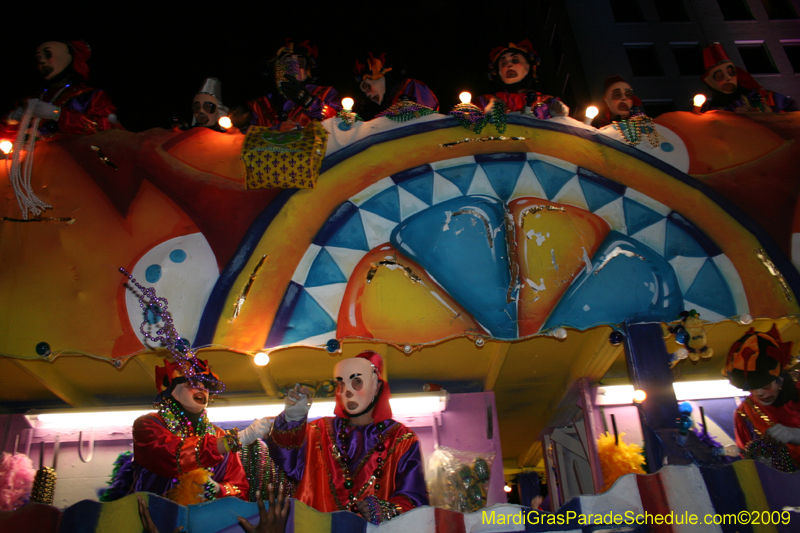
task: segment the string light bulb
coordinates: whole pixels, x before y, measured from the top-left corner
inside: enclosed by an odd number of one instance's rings
[[[638,389],[636,390],[635,390],[633,394],[632,399],[634,403],[640,404],[646,400],[647,396],[646,392],[644,390]]]
[[[467,104],[471,102],[471,98],[472,96],[470,92],[464,91],[459,94],[459,98],[462,104]]]
[[[693,101],[693,105],[696,107],[702,107],[706,100],[706,96],[702,94],[698,94],[694,96]]]
[[[0,142],[0,151],[1,151],[5,154],[9,154],[13,148],[13,144],[9,141],[7,140],[3,140],[5,141]]]
[[[270,359],[269,355],[264,352],[260,352],[255,355],[254,360],[255,365],[260,366],[265,366],[269,363]]]
[[[230,118],[226,116],[222,116],[218,121],[218,123],[222,128],[226,130],[231,128],[232,126],[232,122]]]
[[[503,488],[503,489],[506,493],[510,493],[512,490],[511,486],[510,486],[506,483]]]
[[[585,119],[584,121],[586,125],[590,124],[597,115],[599,112],[598,108],[594,106],[588,106],[585,112]]]
[[[350,112],[351,112],[354,104],[354,100],[349,97],[347,97],[342,99],[341,103],[344,111],[349,113]]]

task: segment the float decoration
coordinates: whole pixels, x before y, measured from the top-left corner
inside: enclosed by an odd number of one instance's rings
[[[377,114],[376,117],[384,117],[396,122],[405,122],[436,113],[436,111],[428,107],[409,100],[405,97],[401,97],[399,101],[383,111]]]
[[[694,364],[701,360],[706,361],[711,359],[713,355],[713,349],[707,346],[707,335],[703,326],[704,322],[699,318],[699,314],[694,308],[688,311],[681,312],[682,320],[679,324],[669,326],[662,324],[662,331],[665,339],[674,334],[676,343],[683,346],[673,353],[670,368],[674,368],[678,363],[688,358]]]
[[[247,171],[246,185],[247,189],[280,188],[315,188],[327,146],[327,132],[318,121],[311,121],[304,129],[281,132],[266,127],[250,126],[242,148],[241,158]]]

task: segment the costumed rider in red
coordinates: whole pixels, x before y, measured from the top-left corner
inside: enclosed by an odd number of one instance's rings
[[[790,472],[800,469],[800,386],[787,370],[792,365],[791,342],[782,342],[778,329],[774,326],[768,333],[757,332],[752,328],[731,347],[726,363],[725,372],[732,385],[751,393],[737,408],[734,421],[736,441],[744,457],[766,461],[778,469]]]
[[[285,45],[278,50],[265,73],[270,77],[274,77],[276,91],[247,103],[247,107],[240,107],[231,116],[232,124],[243,131],[250,125],[267,126],[280,125],[282,130],[306,126],[313,120],[323,120],[334,117],[341,108],[340,99],[337,92],[333,87],[321,86],[310,83],[313,79],[311,72],[315,66],[318,53],[317,47],[310,45],[308,40],[296,45],[288,38]]]
[[[395,74],[392,68],[385,68],[385,53],[376,58],[370,52],[364,65],[357,60],[354,69],[355,78],[360,90],[366,95],[375,113],[363,112],[364,116],[368,119],[375,114],[386,109],[402,100],[413,102],[438,112],[439,106],[438,99],[428,86],[418,80],[407,77],[400,81],[394,80]]]
[[[428,504],[420,445],[416,435],[403,425],[391,419],[389,384],[381,378],[383,360],[376,352],[366,351],[354,358],[345,359],[336,365],[334,373],[337,384],[335,416],[307,422],[309,407],[308,388],[297,386],[287,395],[285,411],[276,418],[268,443],[273,460],[284,468],[286,474],[299,480],[295,498],[322,512],[349,510],[359,514],[374,524],[379,524],[413,508]]]
[[[593,120],[592,125],[597,128],[601,128],[610,125],[614,122],[630,119],[632,116],[645,114],[642,105],[642,101],[634,94],[631,86],[620,75],[612,75],[607,78],[604,85],[603,107],[597,117]]]
[[[499,89],[495,94],[479,96],[477,105],[487,114],[494,108],[496,102],[503,102],[506,112],[528,112],[541,119],[547,119],[557,116],[568,116],[569,108],[556,97],[541,94],[535,89],[538,82],[536,70],[541,61],[529,40],[526,39],[520,42],[494,48],[490,53],[489,78],[499,84]]]
[[[711,88],[712,97],[705,102],[701,109],[702,111],[717,110],[729,111],[741,113],[754,112],[787,112],[800,110],[796,101],[791,98],[770,90],[765,89],[746,71],[733,65],[720,43],[716,42],[710,44],[703,50],[704,72],[702,80]]]
[[[195,383],[190,382],[181,364],[165,361],[165,367],[156,367],[156,382],[159,392],[155,402],[159,412],[145,415],[135,421],[133,427],[135,481],[131,492],[146,491],[168,496],[182,506],[228,496],[234,496],[247,500],[249,485],[238,452],[242,445],[247,445],[269,432],[269,420],[263,419],[257,420],[246,429],[238,433],[234,430],[227,432],[209,422],[206,409],[211,394],[223,391],[224,386],[209,368],[206,361],[190,358]]]
[[[87,62],[91,54],[89,46],[84,41],[48,41],[38,47],[35,56],[37,67],[47,85],[38,98],[28,98],[25,104],[20,106],[5,118],[0,128],[0,134],[4,133],[15,137],[21,122],[26,128],[32,119],[39,119],[38,129],[41,136],[52,136],[59,133],[68,134],[90,134],[115,127],[120,128],[116,115],[116,109],[107,93],[102,90],[90,87],[85,82],[90,74]]]

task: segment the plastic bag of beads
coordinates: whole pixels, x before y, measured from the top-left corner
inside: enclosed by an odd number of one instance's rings
[[[445,447],[437,447],[428,459],[426,473],[427,486],[430,497],[430,505],[464,513],[474,512],[486,506],[491,467],[495,457],[495,452],[482,453],[463,451]]]

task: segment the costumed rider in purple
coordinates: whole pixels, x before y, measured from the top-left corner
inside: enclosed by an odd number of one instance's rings
[[[703,51],[704,71],[702,79],[711,90],[713,96],[702,105],[702,111],[717,110],[728,111],[740,113],[759,112],[787,112],[800,110],[796,101],[792,98],[770,90],[765,89],[743,69],[736,67],[729,58],[720,43],[710,43]]]
[[[494,48],[490,53],[489,78],[499,85],[496,93],[479,97],[477,104],[488,115],[499,101],[503,104],[506,112],[522,112],[529,113],[540,119],[547,119],[558,116],[568,116],[569,108],[556,97],[544,95],[536,90],[538,79],[536,71],[540,61],[528,38],[520,42]]]
[[[316,85],[310,82],[314,79],[311,72],[316,65],[318,50],[316,46],[311,46],[307,40],[295,45],[291,39],[286,39],[285,45],[278,50],[275,57],[271,60],[265,75],[274,79],[275,91],[237,108],[230,117],[234,126],[243,130],[252,125],[269,127],[279,125],[281,130],[288,130],[306,126],[314,120],[319,121],[334,117],[341,109],[341,103],[337,91],[332,87]]]
[[[192,127],[206,127],[221,132],[225,131],[219,124],[219,119],[229,113],[229,109],[223,105],[221,97],[221,83],[219,79],[212,77],[206,79],[201,87],[194,97],[193,105],[192,109],[193,113]]]
[[[364,65],[357,60],[354,69],[355,78],[359,88],[369,100],[371,110],[362,112],[367,119],[397,103],[401,100],[411,101],[429,108],[435,111],[439,110],[439,102],[434,93],[423,83],[415,79],[407,77],[398,82],[394,79],[395,75],[392,68],[385,68],[385,53],[376,58],[370,52]]]
[[[307,417],[310,406],[309,389],[298,385],[287,394],[285,411],[277,417],[267,442],[274,461],[299,482],[295,495],[296,499],[322,512],[349,510],[360,515],[374,524],[379,524],[413,508],[428,504],[420,445],[416,435],[403,425],[391,419],[390,394],[388,383],[381,378],[383,360],[376,352],[366,351],[353,358],[342,360],[336,365],[334,373],[337,384],[335,417],[326,417],[308,423]]]
[[[83,41],[46,41],[37,48],[35,58],[39,72],[47,85],[38,98],[29,98],[4,119],[0,127],[0,136],[14,138],[22,121],[26,128],[31,120],[39,119],[39,131],[41,136],[52,136],[56,134],[78,134],[85,135],[112,128],[120,128],[116,114],[116,108],[107,93],[102,90],[90,87],[85,82],[89,75],[87,61],[91,54],[91,48]]]

